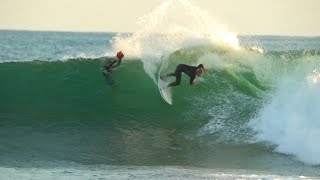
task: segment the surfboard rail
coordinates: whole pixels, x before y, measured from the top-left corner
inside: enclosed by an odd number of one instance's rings
[[[170,91],[169,89],[164,90],[161,88],[165,85],[166,85],[168,84],[160,79],[158,79],[158,85],[159,91],[162,97],[168,104],[172,105],[172,100],[171,96]]]

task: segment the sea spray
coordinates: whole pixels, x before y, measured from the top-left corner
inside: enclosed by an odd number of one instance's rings
[[[180,49],[202,45],[216,44],[220,46],[227,46],[235,49],[239,49],[239,43],[236,34],[228,31],[226,27],[218,24],[206,12],[187,0],[167,0],[148,14],[138,19],[139,30],[131,35],[119,34],[112,40],[113,46],[116,51],[121,50],[125,51],[128,56],[139,57],[144,64],[144,69],[146,72],[153,80],[157,85],[157,72],[162,61],[168,61],[168,55]],[[180,63],[185,63],[182,59]]]

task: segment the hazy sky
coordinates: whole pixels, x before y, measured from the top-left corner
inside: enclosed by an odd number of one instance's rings
[[[134,32],[138,28],[136,24],[137,19],[149,12],[161,4],[165,0],[0,0],[0,29],[48,30],[73,31]],[[194,0],[193,2],[202,9],[206,11],[215,19],[220,23],[226,24],[231,30],[241,34],[254,34],[287,35],[320,36],[320,0]]]

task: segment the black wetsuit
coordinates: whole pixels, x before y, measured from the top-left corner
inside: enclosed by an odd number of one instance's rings
[[[119,63],[113,67],[115,67],[119,66],[121,64],[121,60],[115,60],[111,63],[110,67],[112,67],[115,63]]]
[[[201,64],[200,64],[197,66],[191,66],[184,64],[179,64],[176,68],[175,72],[173,73],[168,74],[160,76],[160,79],[165,80],[163,79],[170,76],[174,76],[176,77],[176,81],[169,84],[164,88],[166,88],[174,86],[180,85],[181,80],[181,76],[183,72],[190,77],[190,85],[192,85],[195,78],[196,78],[197,74],[197,70],[201,68],[202,69],[204,69],[204,66]]]
[[[121,59],[120,61],[116,60],[112,61],[114,62],[105,65],[104,67],[104,71],[103,72],[106,78],[108,78],[111,74],[111,67],[114,67],[112,68],[119,66],[121,62]],[[113,66],[115,63],[119,63],[117,65]]]
[[[170,74],[165,75],[168,76],[174,76],[176,77],[176,81],[169,84],[168,87],[180,85],[182,73],[183,72],[189,76],[190,78],[190,85],[192,85],[194,80],[196,77],[196,73],[199,68],[203,67],[203,65],[201,64],[198,66],[191,66],[184,64],[179,64],[176,68],[175,72]]]

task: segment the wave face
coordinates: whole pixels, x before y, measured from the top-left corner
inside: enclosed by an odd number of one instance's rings
[[[94,33],[75,33],[0,31],[0,53],[0,165],[6,167],[27,167],[32,166],[43,167],[66,162],[84,165],[167,166],[184,166],[211,167],[215,169],[239,169],[265,171],[280,174],[305,174],[318,175],[319,166],[307,166],[320,164],[320,147],[316,139],[319,135],[320,65],[320,39],[316,37],[309,37],[239,36],[214,21],[207,13],[186,0],[169,0],[163,2],[158,8],[139,19],[139,31],[130,34]],[[174,106],[167,105],[160,96],[157,84],[159,74],[173,72],[179,63],[194,65],[204,64],[210,76],[198,78],[195,86],[189,86],[187,76],[183,75],[181,85],[170,89]],[[125,54],[124,62],[111,74],[116,85],[110,86],[102,74],[102,68],[106,61],[113,60],[115,53],[121,49]]]
[[[238,51],[210,46],[197,47],[181,49],[163,58],[170,63],[164,73],[173,71],[176,65],[182,62],[189,64],[205,63],[210,75],[199,79],[197,85],[189,86],[187,77],[183,77],[181,86],[172,88],[174,106],[168,106],[162,99],[159,93],[158,88],[144,70],[143,62],[139,59],[130,59],[124,62],[121,67],[115,70],[112,77],[115,82],[116,86],[109,86],[102,75],[102,67],[105,61],[113,58],[79,59],[50,62],[46,61],[10,62],[0,64],[0,81],[2,85],[0,92],[0,103],[2,123],[5,132],[10,131],[14,127],[24,127],[28,133],[31,129],[41,132],[46,130],[65,135],[65,130],[86,129],[87,133],[92,133],[90,129],[98,129],[102,127],[125,134],[126,129],[132,129],[128,132],[131,137],[133,132],[140,134],[152,127],[158,127],[161,134],[171,130],[179,132],[197,139],[208,139],[210,143],[242,146],[264,141],[276,145],[275,150],[279,152],[294,155],[303,162],[314,164],[318,164],[320,160],[317,156],[319,149],[316,139],[319,132],[318,112],[319,88],[319,59],[317,54],[301,52],[275,52],[261,53],[255,50],[242,49]],[[116,149],[124,146],[123,141]],[[282,58],[287,55],[292,58]],[[139,144],[143,147],[141,138]],[[254,149],[260,149],[258,144]],[[147,148],[150,153],[153,148]],[[183,139],[184,143],[190,140]]]

